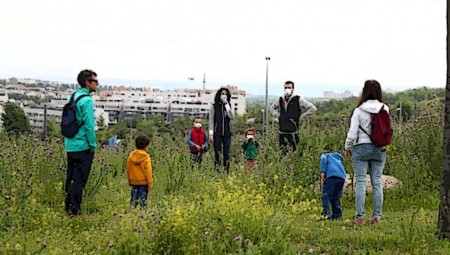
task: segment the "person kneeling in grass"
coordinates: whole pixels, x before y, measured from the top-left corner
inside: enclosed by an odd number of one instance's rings
[[[127,162],[127,167],[128,183],[131,187],[131,201],[130,203],[132,207],[136,207],[140,203],[141,209],[145,210],[147,207],[147,200],[149,191],[153,188],[152,168],[150,155],[147,152],[148,146],[150,142],[150,138],[144,135],[137,136],[135,139],[136,150],[133,150],[129,155]]]
[[[345,183],[346,175],[345,169],[343,165],[343,156],[339,153],[335,152],[331,152],[330,146],[326,146],[324,153],[320,157],[320,173],[322,183],[323,181],[322,198],[322,202],[323,208],[322,215],[330,219],[337,219],[342,217],[342,212],[340,200],[342,196],[344,183]],[[331,209],[332,209],[330,214],[330,202],[331,204]]]

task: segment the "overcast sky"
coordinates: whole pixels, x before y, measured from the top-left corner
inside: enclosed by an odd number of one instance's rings
[[[201,87],[204,72],[208,88],[217,88],[221,85],[234,84],[254,94],[265,94],[266,56],[270,56],[269,69],[269,94],[281,94],[284,81],[291,80],[296,83],[296,93],[308,96],[321,96],[324,90],[336,90],[341,92],[348,88],[357,94],[366,79],[378,79],[384,89],[402,90],[420,86],[445,87],[446,67],[446,2],[442,0],[224,0],[137,0],[122,1],[101,0],[38,0],[16,0],[0,2],[0,77],[25,77],[75,82],[77,73],[85,67],[96,70],[102,83],[146,85],[158,87]]]

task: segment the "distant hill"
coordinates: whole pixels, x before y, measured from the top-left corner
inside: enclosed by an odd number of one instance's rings
[[[259,95],[247,94],[246,96],[247,104],[265,104],[265,95]],[[269,95],[268,98],[269,104],[273,103],[273,102],[279,98],[279,96],[271,95]]]

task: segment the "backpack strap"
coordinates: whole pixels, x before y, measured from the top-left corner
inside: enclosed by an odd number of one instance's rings
[[[359,125],[359,127],[364,133],[370,137],[370,136],[366,130],[364,129]]]
[[[74,103],[74,104],[76,108],[76,105],[81,98],[89,96],[89,95],[84,94],[79,96],[78,96]],[[73,102],[74,97],[75,93],[74,93],[71,98],[70,101],[71,102]],[[79,125],[80,128],[83,124],[84,126],[84,122],[81,122]]]
[[[84,97],[89,96],[89,95],[84,94],[79,96],[78,95],[77,99],[76,99],[74,104],[77,104],[80,99]],[[74,93],[71,98],[71,100],[72,102],[75,94],[76,93]]]

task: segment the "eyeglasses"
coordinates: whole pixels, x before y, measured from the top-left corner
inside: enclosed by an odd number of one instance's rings
[[[92,82],[96,82],[98,86],[99,83],[98,80],[94,79],[90,79],[87,81]]]

